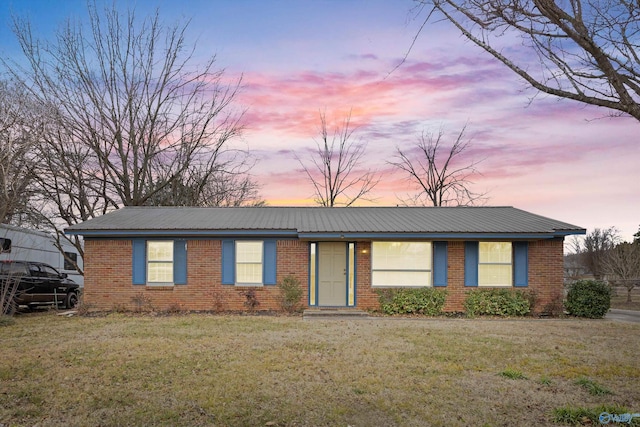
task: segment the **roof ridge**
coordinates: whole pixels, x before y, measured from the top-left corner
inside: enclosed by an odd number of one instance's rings
[[[320,206],[295,206],[273,205],[267,206],[125,206],[115,210],[113,212],[125,209],[129,210],[134,209],[143,209],[147,210],[152,209],[224,209],[347,209],[351,210],[366,209],[500,209],[509,208],[523,210],[509,205],[483,206],[391,206],[338,206],[334,207]]]

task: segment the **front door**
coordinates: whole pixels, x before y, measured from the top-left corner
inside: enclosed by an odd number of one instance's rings
[[[347,256],[345,243],[337,242],[320,242],[318,246],[318,306],[347,306],[347,271],[346,260]]]

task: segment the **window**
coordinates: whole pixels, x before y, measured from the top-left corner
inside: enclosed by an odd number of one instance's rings
[[[512,246],[512,242],[479,242],[478,275],[478,286],[512,286],[513,282],[513,267]]]
[[[41,265],[40,268],[41,273],[43,277],[54,278],[60,278],[60,275],[58,271],[51,267],[46,265]]]
[[[309,299],[309,304],[312,306],[316,305],[316,261],[317,243],[310,243],[310,263],[309,272],[310,276]]]
[[[12,242],[11,239],[4,238],[0,238],[0,253],[11,253]]]
[[[78,253],[69,252],[64,252],[64,263],[63,270],[76,270],[77,260]]]
[[[372,242],[372,286],[432,286],[432,247],[431,242]]]
[[[354,306],[355,304],[355,243],[348,243],[348,262],[347,266],[348,276],[348,297],[347,306]]]
[[[236,284],[259,285],[263,284],[263,241],[236,241]]]
[[[147,241],[147,284],[173,284],[173,241]]]

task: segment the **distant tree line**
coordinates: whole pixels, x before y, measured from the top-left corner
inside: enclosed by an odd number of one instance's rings
[[[597,228],[590,232],[582,240],[576,239],[572,242],[572,253],[568,257],[568,272],[569,278],[577,278],[585,273],[592,274],[596,280],[605,280],[613,286],[621,286],[627,290],[627,302],[632,302],[632,292],[640,283],[640,230],[635,234],[632,242],[622,241],[616,228],[611,227],[606,229]]]

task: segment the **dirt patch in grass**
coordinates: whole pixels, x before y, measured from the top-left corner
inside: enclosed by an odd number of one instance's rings
[[[282,426],[384,425],[388,426],[553,425],[553,409],[566,406],[594,407],[601,404],[618,405],[640,412],[640,374],[638,367],[640,325],[594,320],[375,319],[361,320],[303,320],[297,317],[186,315],[164,317],[113,315],[90,318],[66,318],[45,313],[18,317],[14,324],[0,329],[0,424],[52,426],[118,425],[239,426],[268,424]],[[608,395],[593,396],[576,382],[579,378],[589,378],[612,392]],[[500,374],[506,371],[520,372],[525,378],[515,380]]]

